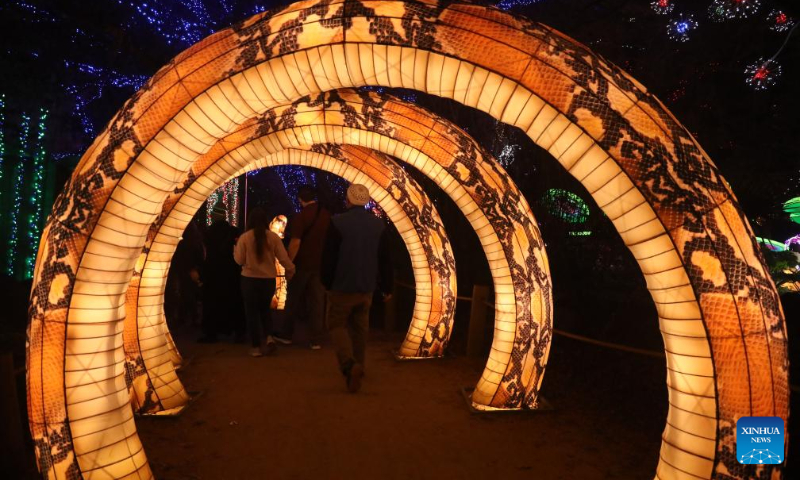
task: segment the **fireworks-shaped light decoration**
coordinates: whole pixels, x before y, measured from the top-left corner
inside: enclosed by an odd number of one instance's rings
[[[786,240],[784,244],[786,250],[790,250],[793,245],[797,245],[800,246],[800,234],[798,234]]]
[[[777,9],[773,9],[768,15],[767,19],[769,23],[771,30],[775,32],[784,32],[788,30],[794,26],[795,20],[782,11]]]
[[[782,69],[775,59],[765,59],[762,57],[757,61],[747,66],[745,70],[745,79],[746,83],[758,91],[763,91],[773,86],[781,75]]]
[[[682,15],[678,18],[670,21],[667,27],[668,36],[672,40],[678,42],[685,42],[689,40],[691,31],[697,28],[699,24],[694,20],[692,15],[686,16]]]
[[[672,12],[674,8],[674,3],[670,0],[655,0],[650,3],[652,9],[658,14],[662,15],[666,15]]]
[[[743,19],[749,17],[758,11],[762,0],[714,0],[708,10],[708,14],[711,19],[716,22],[721,22],[733,19]]]

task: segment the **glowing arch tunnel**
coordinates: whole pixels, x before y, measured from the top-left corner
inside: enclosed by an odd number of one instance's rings
[[[167,198],[166,205],[179,205],[184,192],[191,193],[194,201],[198,202],[246,164],[288,148],[312,146],[316,143],[336,143],[369,146],[393,155],[418,168],[442,187],[454,200],[475,228],[490,263],[496,292],[495,336],[489,360],[473,397],[475,404],[498,408],[534,406],[546,363],[551,329],[549,275],[539,232],[528,205],[511,180],[500,174],[500,167],[471,138],[451,124],[414,106],[384,95],[343,91],[303,99],[288,106],[272,110],[243,124],[195,162],[184,183]],[[195,210],[183,206],[175,211],[182,223],[168,222],[172,238],[183,229]],[[206,171],[218,180],[199,194],[186,189],[200,179]],[[413,324],[400,353],[408,356],[410,338],[415,337],[425,323],[421,321],[417,327]],[[439,339],[449,330],[429,325],[426,336]],[[154,276],[163,276],[163,263]]]
[[[164,199],[193,165],[240,125],[276,107],[285,108],[303,96],[345,87],[373,85],[414,89],[449,98],[484,111],[499,120],[522,129],[584,185],[614,225],[640,265],[657,308],[665,347],[670,405],[656,476],[660,478],[778,477],[781,466],[739,465],[735,458],[735,422],[741,415],[788,417],[788,367],[785,323],[775,287],[765,268],[750,226],[719,172],[694,139],[644,87],[582,45],[543,25],[490,8],[461,2],[341,1],[305,1],[243,22],[201,41],[166,65],[123,108],[85,154],[57,203],[43,234],[31,297],[28,367],[29,419],[41,466],[52,476],[150,475],[131,420],[126,420],[121,337],[125,293],[150,225],[161,211]],[[412,162],[409,152],[385,135],[362,135],[369,146]],[[334,128],[329,140],[339,144],[352,130]],[[415,142],[425,144],[435,131],[430,122]],[[302,130],[313,141],[314,128]],[[103,432],[102,447],[97,448],[98,432]]]
[[[209,193],[229,179],[255,169],[291,164],[318,168],[341,176],[347,180],[364,184],[398,230],[410,253],[416,288],[416,301],[409,331],[400,349],[400,354],[409,357],[441,356],[449,339],[455,307],[456,288],[455,265],[451,247],[438,213],[421,188],[400,166],[384,155],[358,147],[333,145],[312,145],[307,151],[295,148],[280,151],[244,164],[227,162],[198,172],[165,207],[160,219],[150,230],[149,239],[128,291],[129,313],[125,320],[127,332],[137,332],[125,337],[127,364],[140,366],[128,380],[135,393],[136,405],[140,411],[153,413],[170,408],[162,401],[143,401],[150,398],[184,400],[185,396],[179,382],[173,382],[175,353],[168,337],[163,305],[167,269],[182,232]],[[148,339],[147,349],[142,349],[140,339]]]

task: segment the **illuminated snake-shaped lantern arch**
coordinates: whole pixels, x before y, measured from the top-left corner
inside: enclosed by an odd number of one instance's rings
[[[535,406],[548,352],[551,328],[549,275],[539,233],[527,203],[496,161],[486,155],[472,139],[451,124],[419,108],[370,93],[357,94],[351,91],[309,97],[254,117],[220,139],[204,154],[195,159],[190,170],[169,183],[151,187],[140,200],[156,198],[156,188],[163,188],[162,198],[183,188],[183,177],[191,178],[212,165],[229,163],[255,149],[238,167],[286,148],[321,143],[351,144],[365,146],[393,155],[417,167],[441,186],[456,202],[474,226],[492,265],[496,294],[496,326],[491,355],[473,396],[473,402],[492,407]],[[125,451],[101,442],[103,437],[88,450],[73,447],[76,460],[70,468],[92,471],[113,464],[115,472],[126,473],[124,468],[137,466],[137,470],[147,470],[146,465],[136,466],[142,457],[125,456]],[[129,280],[139,256],[125,250],[132,256],[126,264],[100,263],[105,269],[93,268],[91,276],[83,277],[83,268],[77,268],[77,277],[97,287],[123,277]],[[149,224],[139,221],[114,225],[113,232],[127,232],[129,244],[144,246]],[[107,323],[122,322],[112,317],[120,311],[93,304],[93,319]],[[148,184],[138,177],[127,188],[125,179],[134,169],[133,164],[119,181],[117,192],[132,192]],[[67,397],[68,430],[74,435],[87,426],[72,417],[73,406]],[[121,433],[123,444],[135,449],[140,442],[134,430],[129,428]],[[129,412],[130,408],[118,396],[105,399],[114,411]],[[67,335],[67,348],[80,337],[80,328]],[[105,246],[112,242],[89,238],[85,250],[89,252],[94,241]],[[129,427],[125,418],[107,428]],[[119,361],[110,353],[103,358],[107,365]],[[98,388],[98,382],[86,382],[78,388]],[[137,199],[135,212],[140,216],[145,205]],[[153,381],[154,392],[169,382]],[[106,341],[113,345],[119,335],[113,332]],[[170,385],[169,398],[177,398],[175,385]],[[151,182],[167,173],[162,171],[147,178]],[[154,163],[139,172],[156,172]],[[156,159],[143,150],[138,158]],[[48,342],[41,345],[43,351],[55,347]],[[112,223],[123,219],[114,215]],[[149,220],[157,220],[155,211]],[[95,230],[104,224],[101,219]]]
[[[505,175],[497,162],[484,152],[470,137],[450,123],[406,102],[373,93],[344,90],[302,99],[290,105],[269,111],[244,123],[195,162],[182,183],[166,200],[172,211],[163,220],[165,237],[154,240],[150,255],[158,253],[150,273],[146,267],[141,278],[159,278],[162,293],[166,268],[177,241],[175,237],[183,230],[205,198],[224,181],[246,169],[246,165],[287,148],[312,147],[318,143],[348,144],[369,147],[394,155],[419,169],[442,187],[453,199],[474,227],[490,262],[496,292],[495,335],[489,360],[472,398],[478,408],[535,408],[548,354],[551,331],[551,304],[549,274],[540,234],[528,205],[514,183]],[[428,315],[416,315],[400,351],[402,356],[423,356],[441,353],[450,331],[449,324]],[[381,161],[392,167],[391,176],[402,181],[406,174],[392,162]],[[346,147],[349,157],[369,159],[360,148]],[[420,283],[421,305],[427,306],[427,280]],[[427,223],[426,216],[416,218],[415,223],[423,226]],[[393,188],[401,192],[405,187],[395,179]],[[161,396],[158,386],[166,382],[156,381],[155,396]],[[201,191],[190,188],[201,182]],[[437,264],[429,253],[426,261]],[[163,395],[172,396],[174,392],[167,390]]]
[[[150,472],[135,434],[114,433],[124,445],[86,452],[114,421],[133,429],[118,405],[126,402],[120,342],[125,291],[149,225],[160,211],[163,198],[195,161],[238,125],[267,110],[322,91],[364,85],[410,88],[449,98],[484,111],[499,120],[522,129],[584,185],[610,219],[638,261],[656,305],[665,346],[670,407],[656,474],[658,478],[781,477],[781,465],[739,465],[735,458],[735,421],[743,415],[788,417],[788,367],[785,323],[775,287],[768,275],[749,224],[717,168],[692,137],[654,96],[622,71],[573,40],[543,25],[490,8],[461,2],[339,1],[307,1],[252,18],[199,42],[164,67],[124,107],[86,153],[55,207],[43,234],[32,291],[28,385],[30,422],[42,467],[48,475]]]
[[[137,365],[137,369],[127,368],[128,381],[134,393],[134,407],[141,413],[171,413],[168,409],[177,407],[171,399],[178,401],[186,397],[180,384],[172,382],[174,358],[180,359],[169,337],[163,309],[163,296],[166,284],[166,272],[182,232],[206,197],[225,181],[254,169],[289,164],[309,166],[339,175],[349,181],[363,183],[397,229],[403,239],[410,254],[416,289],[416,299],[409,331],[400,349],[401,356],[422,358],[442,355],[449,339],[455,310],[456,292],[455,262],[450,244],[437,211],[420,186],[394,161],[382,154],[359,147],[334,145],[313,145],[310,152],[291,148],[243,165],[227,161],[202,170],[192,170],[183,186],[169,197],[162,214],[150,230],[148,241],[128,291],[128,314],[125,320],[125,348],[128,365]],[[141,339],[148,339],[147,350],[140,348]]]

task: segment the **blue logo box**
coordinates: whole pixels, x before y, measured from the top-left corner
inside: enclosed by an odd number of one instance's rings
[[[737,421],[736,430],[737,460],[742,464],[781,464],[784,459],[784,420],[778,417],[742,417]]]

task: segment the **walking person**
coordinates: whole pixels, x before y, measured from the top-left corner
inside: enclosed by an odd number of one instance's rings
[[[275,291],[276,277],[275,259],[285,268],[287,279],[292,279],[295,269],[279,237],[268,229],[269,220],[267,214],[262,208],[256,207],[249,212],[247,220],[247,230],[239,239],[234,249],[234,259],[241,267],[241,286],[246,319],[251,341],[250,355],[255,357],[273,354],[277,348],[272,334],[270,303]]]
[[[288,253],[296,268],[295,275],[288,284],[287,296],[283,327],[276,339],[279,343],[291,344],[296,320],[305,317],[310,328],[310,345],[313,350],[320,350],[324,327],[323,322],[325,294],[320,275],[322,252],[331,216],[330,212],[318,203],[315,189],[309,185],[301,185],[298,190],[298,199],[302,207],[301,211],[293,216],[290,223],[291,229]]]
[[[172,258],[167,281],[165,296],[165,315],[173,328],[178,324],[193,326],[201,321],[198,311],[198,298],[201,285],[201,270],[204,262],[205,252],[201,231],[196,221],[191,221],[186,228]]]
[[[345,378],[348,390],[354,394],[360,389],[364,371],[367,335],[369,323],[369,312],[376,287],[382,292],[384,301],[391,297],[393,277],[384,222],[363,208],[371,197],[366,187],[359,184],[351,184],[347,191],[347,211],[332,218],[326,237],[322,261],[322,280],[328,291],[327,326],[334,344],[340,369]]]

